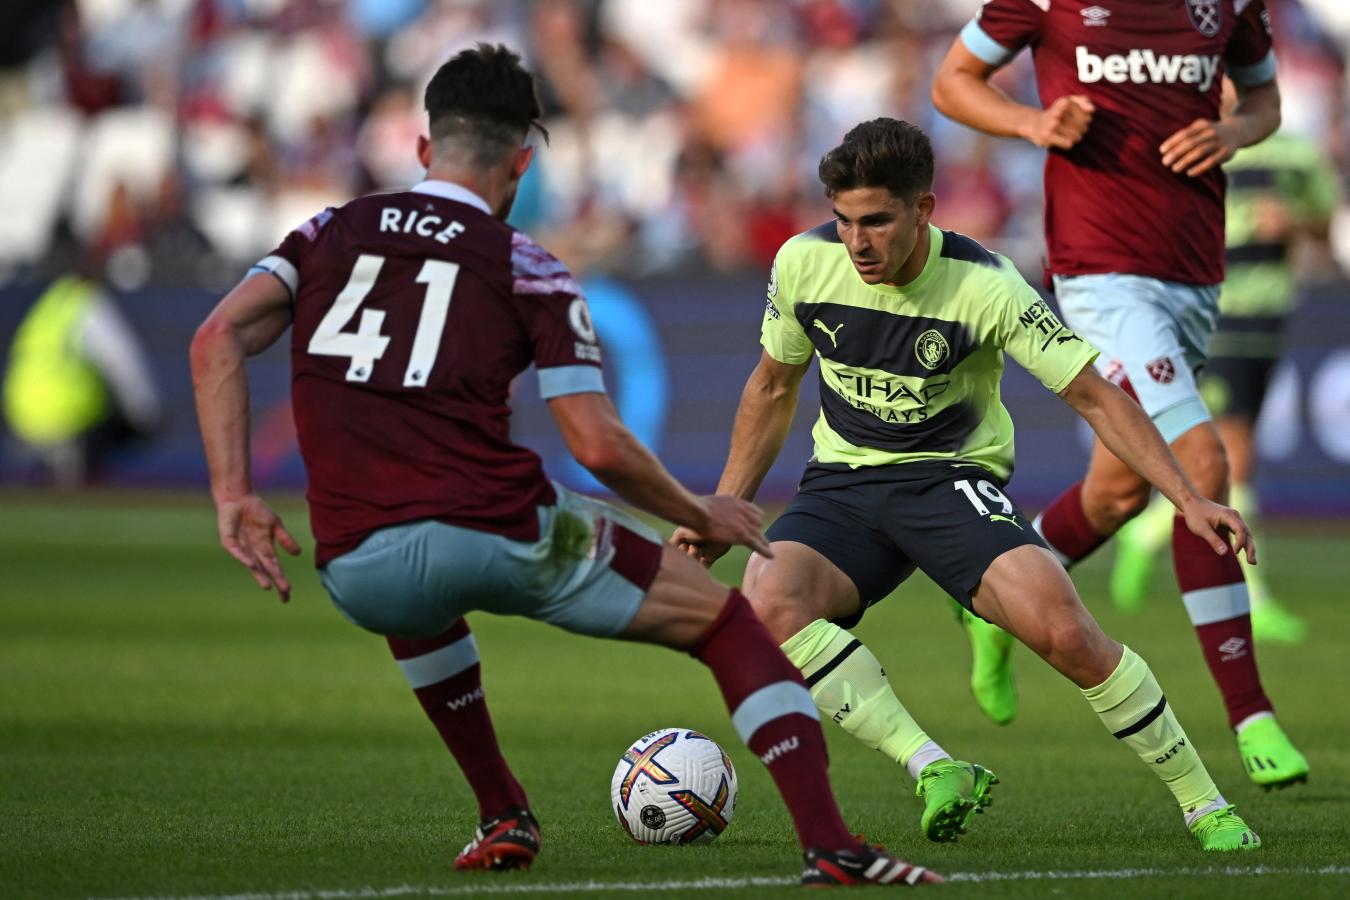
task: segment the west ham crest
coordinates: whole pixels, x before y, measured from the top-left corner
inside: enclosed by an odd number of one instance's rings
[[[1165,385],[1171,383],[1175,377],[1175,368],[1170,358],[1163,356],[1146,364],[1146,372],[1157,382]]]
[[[1222,25],[1222,9],[1221,0],[1186,0],[1187,12],[1194,27],[1205,37],[1213,37],[1219,33]]]

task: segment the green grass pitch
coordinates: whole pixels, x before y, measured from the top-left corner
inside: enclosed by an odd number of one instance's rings
[[[124,494],[65,498],[0,494],[0,836],[0,897],[363,897],[537,893],[561,884],[577,896],[684,895],[695,878],[724,879],[719,895],[746,897],[783,894],[800,863],[788,818],[761,766],[737,740],[710,676],[694,661],[666,650],[577,638],[534,623],[474,615],[488,693],[503,743],[544,826],[545,851],[531,873],[458,877],[448,866],[476,823],[471,796],[378,639],[349,625],[330,607],[307,558],[289,563],[297,589],[289,607],[262,593],[217,547],[207,498]],[[1350,897],[1350,740],[1346,529],[1285,528],[1272,533],[1261,549],[1286,602],[1312,620],[1314,638],[1301,648],[1261,647],[1262,668],[1284,724],[1313,762],[1308,785],[1265,795],[1247,782],[1166,565],[1159,572],[1153,604],[1137,618],[1116,614],[1104,600],[1105,554],[1076,574],[1085,597],[1110,632],[1146,656],[1221,787],[1266,840],[1262,852],[1238,859],[1197,852],[1167,793],[1126,749],[1113,742],[1071,686],[1026,652],[1018,653],[1021,717],[1003,730],[983,722],[965,688],[968,649],[937,589],[920,576],[871,613],[857,632],[876,651],[912,711],[949,751],[992,767],[1002,778],[994,806],[958,845],[930,845],[917,833],[918,803],[905,773],[831,727],[832,774],[847,818],[855,828],[908,858],[966,879],[933,891],[941,897]],[[667,724],[700,729],[724,744],[739,768],[742,794],[734,823],[714,845],[694,848],[638,847],[621,832],[608,805],[609,777],[628,741]],[[292,530],[305,530],[301,505],[281,504]],[[744,555],[718,565],[723,580],[738,579]]]

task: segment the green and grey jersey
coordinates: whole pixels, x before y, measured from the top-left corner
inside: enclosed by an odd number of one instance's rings
[[[860,467],[945,459],[977,463],[1002,482],[1011,476],[1014,458],[1012,421],[999,396],[1005,350],[1052,391],[1059,392],[1097,356],[1097,350],[1068,330],[1007,259],[964,236],[930,227],[930,254],[920,275],[904,287],[865,284],[856,271],[832,221],[788,240],[778,252],[770,280],[760,342],[772,358],[795,366],[819,356],[821,411],[813,430],[815,461]]]
[[[1289,258],[1289,224],[1329,219],[1337,206],[1339,193],[1336,177],[1323,153],[1314,142],[1290,135],[1279,134],[1238,152],[1225,167],[1228,177],[1226,208],[1226,278],[1220,293],[1220,312],[1226,316],[1269,317],[1286,315],[1292,308],[1296,285]],[[1216,355],[1229,355],[1214,348]],[[1274,335],[1267,336],[1274,347]]]

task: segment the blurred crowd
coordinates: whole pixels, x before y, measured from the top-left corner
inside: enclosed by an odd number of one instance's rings
[[[420,92],[446,57],[480,39],[518,47],[540,77],[551,141],[523,188],[513,219],[578,270],[627,276],[765,267],[781,241],[828,215],[815,175],[816,161],[853,123],[882,114],[911,120],[932,134],[937,152],[938,222],[1000,248],[1034,276],[1041,256],[1041,153],[1023,142],[986,139],[937,115],[928,98],[931,73],[980,0],[55,0],[8,0],[0,44],[0,280],[93,268],[121,290],[158,282],[226,286],[285,232],[326,205],[420,180],[413,142],[424,126]],[[1339,0],[1268,0],[1277,36],[1287,129],[1312,137],[1350,174],[1344,48],[1350,45],[1350,22]],[[1036,102],[1026,54],[996,77],[1005,92]]]

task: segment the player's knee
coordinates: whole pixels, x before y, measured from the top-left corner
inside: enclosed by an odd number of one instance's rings
[[[1113,500],[1113,514],[1123,524],[1143,512],[1150,502],[1150,491],[1146,488],[1143,490],[1133,491],[1116,496]]]
[[[1058,617],[1047,626],[1045,636],[1047,647],[1046,658],[1060,671],[1081,686],[1089,686],[1098,684],[1110,675],[1104,647],[1107,642],[1096,623],[1085,612],[1081,615],[1066,614]]]
[[[1222,501],[1226,498],[1230,475],[1228,456],[1216,429],[1210,423],[1204,423],[1183,434],[1172,446],[1187,476],[1205,498]]]
[[[1188,462],[1187,473],[1202,495],[1208,498],[1222,501],[1226,499],[1229,482],[1230,470],[1226,452],[1221,443],[1215,442],[1208,451],[1198,459]]]
[[[794,592],[776,589],[772,584],[761,582],[755,591],[747,595],[752,607],[774,640],[780,644],[787,640],[820,616],[808,598]]]
[[[1119,527],[1141,513],[1147,506],[1150,500],[1150,488],[1146,482],[1141,485],[1129,484],[1099,486],[1089,495],[1085,487],[1084,505],[1091,505],[1096,513],[1095,520],[1105,520],[1115,527]]]

